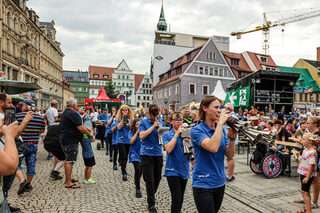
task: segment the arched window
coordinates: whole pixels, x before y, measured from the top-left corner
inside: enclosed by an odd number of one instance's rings
[[[17,29],[17,20],[18,19],[14,18],[13,29],[15,32]]]
[[[11,27],[10,24],[11,24],[10,21],[10,13],[8,11],[7,16],[7,24],[9,28]]]

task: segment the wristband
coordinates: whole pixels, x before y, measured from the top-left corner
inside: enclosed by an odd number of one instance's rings
[[[175,138],[178,140],[178,137],[176,136],[172,137]]]
[[[137,130],[136,134],[138,135],[139,133]]]

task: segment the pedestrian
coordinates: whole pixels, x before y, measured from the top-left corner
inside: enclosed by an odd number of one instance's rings
[[[78,149],[79,142],[81,142],[83,138],[83,134],[86,134],[93,139],[93,135],[82,125],[82,121],[80,116],[77,111],[78,107],[77,100],[73,98],[69,98],[67,101],[67,109],[63,113],[61,119],[61,126],[60,139],[62,146],[64,152],[66,156],[65,171],[65,188],[80,188],[80,186],[74,183],[77,180],[72,180],[71,176],[72,174],[72,170],[73,166],[77,159]]]
[[[143,177],[146,185],[147,197],[148,208],[149,212],[157,212],[157,209],[155,205],[155,195],[161,180],[161,176],[163,164],[163,157],[162,148],[159,143],[159,139],[158,135],[157,130],[160,126],[164,127],[166,125],[159,119],[160,113],[160,107],[155,104],[150,104],[148,111],[149,117],[141,120],[139,126],[139,134],[141,141],[141,147],[140,151],[142,167]]]
[[[117,116],[118,121],[119,119],[119,124],[117,125],[118,131],[118,143],[120,162],[123,182],[127,180],[127,174],[126,167],[128,159],[129,152],[130,146],[130,141],[128,137],[129,133],[129,126],[132,120],[133,116],[133,112],[130,107],[126,105],[122,105],[118,111]]]
[[[57,120],[58,116],[58,101],[54,100],[52,100],[51,103],[51,107],[46,111],[45,115],[44,119],[45,118],[47,125],[47,127],[49,127]],[[52,152],[51,154],[49,151],[47,158],[49,160],[53,158]],[[57,159],[54,159],[54,161],[57,161]]]
[[[117,166],[118,156],[118,152],[119,148],[118,147],[118,130],[117,126],[119,123],[119,121],[114,118],[114,120],[112,124],[111,123],[112,139],[112,144],[113,160],[113,170],[118,170]]]
[[[164,176],[167,177],[167,180],[171,194],[171,213],[180,213],[182,207],[186,185],[188,180],[190,177],[190,158],[184,155],[184,150],[183,139],[189,143],[190,143],[190,138],[181,139],[181,134],[184,130],[183,123],[183,115],[179,112],[174,112],[170,117],[170,121],[173,128],[169,132],[165,132],[162,137],[163,137],[163,142],[164,148],[167,152],[165,169],[164,172]]]
[[[90,114],[92,121],[93,127],[93,131],[95,135],[96,133],[96,123],[98,120],[99,113],[97,111],[96,112],[94,108],[90,108]]]
[[[304,134],[302,139],[302,143],[305,148],[302,153],[303,154],[299,156],[299,162],[298,173],[300,178],[299,178],[301,182],[301,192],[304,200],[305,208],[306,209],[300,209],[296,211],[298,212],[305,212],[310,213],[311,211],[311,201],[310,188],[312,183],[314,179],[317,175],[317,153],[315,149],[313,147],[313,139],[315,135],[314,135],[310,133],[305,133],[307,134]]]
[[[85,166],[84,178],[83,183],[88,184],[95,184],[96,182],[91,176],[92,171],[92,167],[96,164],[95,162],[94,153],[91,145],[94,140],[94,138],[90,138],[87,134],[83,134],[83,139],[81,142],[82,150],[82,154]],[[89,126],[84,126],[87,128],[88,132],[90,132],[93,130],[88,127]]]
[[[23,156],[19,157],[19,165],[16,174],[20,182],[20,186],[18,191],[18,195],[23,194],[21,193],[32,191],[33,187],[31,183],[36,172],[35,170],[36,166],[37,153],[38,149],[38,144],[41,133],[43,133],[45,129],[45,122],[41,115],[37,115],[32,113],[32,119],[28,123],[21,135],[23,142],[28,146],[24,152]],[[21,103],[22,107],[21,108],[22,112],[16,114],[16,118],[20,125],[24,122],[24,118],[30,115],[29,111],[31,111],[31,107],[34,103],[32,100],[28,99]],[[28,179],[25,179],[22,171],[21,162],[25,158],[27,170],[26,174]]]
[[[221,101],[214,96],[208,96],[204,97],[200,104],[200,108],[199,115],[202,122],[191,130],[191,139],[194,150],[195,157],[195,161],[193,169],[193,179],[192,183],[194,200],[199,213],[214,212],[218,212],[222,203],[226,183],[224,163],[224,158],[225,154],[229,158],[233,156],[235,151],[235,140],[237,133],[236,131],[230,128],[227,135],[227,131],[223,127],[230,115],[230,111],[226,110],[221,111]]]
[[[141,160],[140,156],[141,140],[140,140],[138,127],[139,127],[140,120],[139,118],[135,118],[132,123],[130,127],[129,135],[129,139],[131,144],[129,152],[129,162],[133,164],[135,172],[134,176],[134,180],[136,189],[136,197],[141,199],[142,195],[140,185],[140,181],[142,173]]]
[[[4,188],[3,187],[3,176],[7,175],[6,176],[15,174],[17,166],[19,161],[18,152],[15,143],[15,139],[17,135],[18,126],[18,122],[16,121],[7,126],[3,126],[3,124],[1,121],[0,128],[0,134],[2,138],[2,135],[5,139],[5,142],[1,140],[0,144],[0,163],[1,161],[0,168],[0,189]],[[0,190],[0,212],[11,212],[11,211],[7,203],[6,198],[4,194],[4,191]]]
[[[279,141],[288,141],[288,139],[290,135],[288,131],[283,127],[283,121],[279,119],[275,121],[274,125],[276,130],[277,130],[276,139]],[[288,151],[286,147],[286,146],[279,145],[278,148],[278,150],[284,152]]]
[[[106,153],[107,156],[110,152],[110,156],[109,161],[112,162],[113,153],[112,152],[113,147],[112,142],[112,135],[111,126],[114,121],[117,114],[117,110],[115,106],[114,105],[111,109],[111,115],[108,116],[108,121],[107,119],[104,123],[106,130],[105,132],[106,142],[108,144],[109,148],[109,151],[107,148]]]
[[[99,115],[98,120],[100,123],[101,124],[97,127],[98,131],[96,138],[100,139],[101,143],[101,148],[104,148],[104,143],[106,143],[105,134],[105,127],[104,123],[107,119],[108,121],[108,110],[107,108],[103,108],[103,112]],[[106,150],[108,150],[108,145],[106,144]]]
[[[61,128],[60,124],[61,118],[61,114],[59,114],[56,121],[49,127],[46,135],[44,139],[44,146],[45,150],[53,154],[52,165],[52,169],[50,175],[50,177],[54,179],[55,180],[61,180],[62,178],[59,171],[64,165],[66,160],[66,157],[62,149],[61,143],[60,140],[60,134]]]

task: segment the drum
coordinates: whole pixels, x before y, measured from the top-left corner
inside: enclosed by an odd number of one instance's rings
[[[268,155],[263,159],[262,164],[262,171],[265,176],[269,178],[274,178],[279,176],[282,170],[282,161],[279,156],[278,156],[274,154],[270,154],[272,155]]]
[[[253,172],[257,174],[261,174],[262,173],[261,164],[258,164],[254,163],[252,159],[250,159],[250,168]]]

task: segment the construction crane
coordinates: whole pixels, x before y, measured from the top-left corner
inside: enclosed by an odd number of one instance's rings
[[[237,36],[237,39],[241,39],[241,35],[253,32],[260,31],[261,29],[263,36],[263,40],[262,49],[264,54],[269,54],[269,40],[270,32],[269,34],[270,28],[272,28],[278,26],[283,26],[287,24],[304,20],[320,16],[320,10],[316,10],[314,11],[305,13],[286,18],[282,18],[282,19],[272,22],[267,20],[266,13],[263,13],[263,22],[261,26],[258,26],[251,30],[246,31],[234,32],[231,33],[232,36]]]

